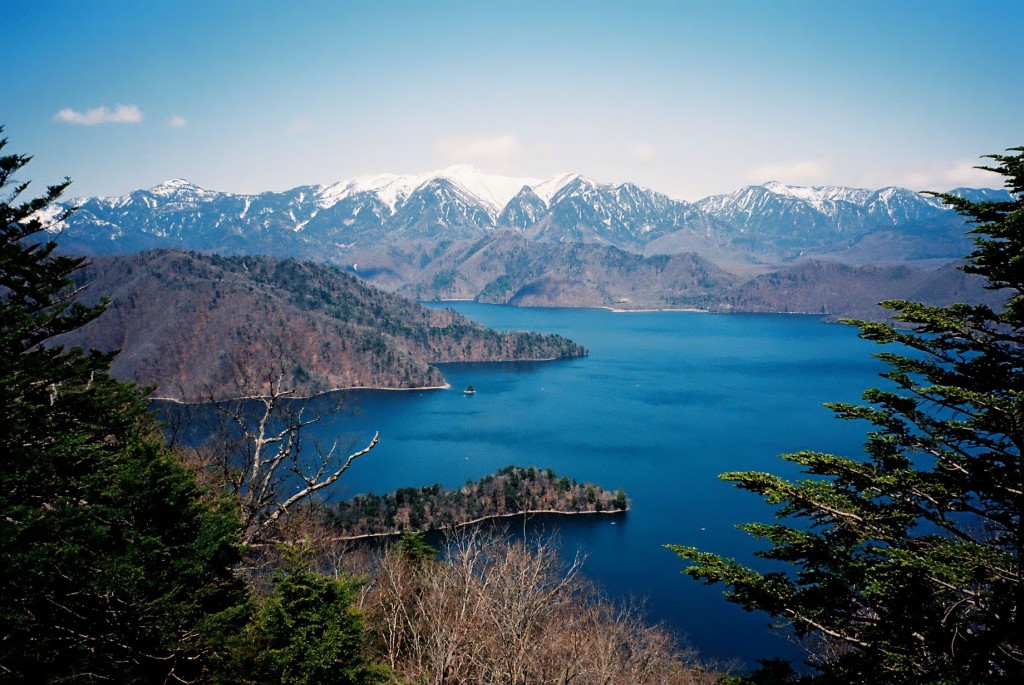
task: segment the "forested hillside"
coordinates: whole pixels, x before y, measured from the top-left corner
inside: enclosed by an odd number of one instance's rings
[[[501,231],[476,241],[462,241],[443,246],[417,245],[396,246],[385,250],[368,251],[360,255],[354,273],[370,281],[420,299],[449,298],[477,299],[482,302],[532,306],[637,307],[674,308],[679,307],[704,308],[736,282],[737,278],[708,261],[692,253],[646,257],[610,246],[580,243],[543,244],[532,241],[514,231]]]
[[[849,264],[827,259],[804,259],[784,267],[750,266],[730,272],[693,253],[643,257],[611,246],[588,244],[541,245],[507,230],[477,241],[462,241],[442,245],[414,244],[361,251],[347,270],[380,287],[421,299],[457,298],[523,306],[578,306],[647,309],[689,308],[723,312],[780,312],[885,318],[885,311],[876,304],[889,297],[915,298],[939,306],[960,300],[994,302],[999,298],[985,289],[983,279],[959,271],[953,263]]]
[[[995,306],[1003,296],[999,293],[985,288],[984,279],[964,272],[952,264],[929,268],[914,267],[909,265],[853,266],[831,261],[809,260],[783,269],[759,276],[739,284],[722,295],[711,308],[716,311],[804,313],[823,315],[833,319],[840,316],[879,320],[887,319],[888,313],[878,303],[889,298],[908,298],[932,305],[942,305],[963,301],[980,301]]]
[[[156,396],[185,400],[229,397],[266,388],[268,370],[285,373],[285,383],[303,396],[340,388],[368,387],[409,388],[443,386],[446,379],[432,364],[455,361],[542,360],[585,355],[586,349],[559,336],[523,332],[501,333],[486,328],[448,310],[432,310],[380,290],[328,265],[263,257],[227,257],[170,251],[157,251],[121,257],[98,258],[75,276],[83,287],[82,301],[94,302],[107,295],[112,301],[102,317],[59,339],[59,343],[106,351],[121,350],[111,368],[115,377],[157,386]]]

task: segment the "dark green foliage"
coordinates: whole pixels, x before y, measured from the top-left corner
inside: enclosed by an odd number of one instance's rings
[[[436,559],[440,553],[438,549],[426,542],[424,531],[404,531],[393,547],[394,552],[413,562],[432,561]]]
[[[975,223],[971,232],[977,246],[964,270],[984,277],[1007,301],[1001,312],[982,304],[933,307],[898,299],[882,303],[897,321],[914,326],[912,333],[883,324],[855,321],[865,339],[900,346],[877,355],[889,365],[890,388],[865,391],[867,406],[831,405],[839,418],[864,420],[873,425],[866,444],[867,460],[804,452],[784,457],[801,465],[809,478],[794,483],[766,473],[726,473],[722,477],[776,505],[782,524],[746,524],[745,530],[770,544],[759,556],[783,563],[788,570],[761,573],[693,547],[671,547],[693,564],[686,571],[697,580],[726,584],[729,600],[787,621],[810,645],[816,682],[927,683],[1015,683],[1024,681],[1024,624],[1021,617],[1024,480],[1024,209],[1024,148],[1013,148],[1008,155],[992,155],[1008,189],[1017,195],[1013,201],[972,203],[956,197],[940,196]],[[773,677],[764,671],[757,676],[770,683],[785,671],[773,662]]]
[[[385,671],[368,660],[365,649],[366,638],[363,615],[353,606],[361,584],[353,580],[338,580],[309,569],[296,558],[276,569],[272,579],[273,590],[263,600],[248,631],[252,656],[250,682],[313,685],[352,685],[385,682]]]
[[[461,489],[447,490],[438,484],[419,488],[400,488],[393,493],[381,496],[370,493],[331,505],[326,514],[327,525],[339,527],[344,535],[386,535],[415,530],[448,529],[479,520],[532,512],[566,513],[597,512],[610,509],[625,511],[629,506],[625,491],[614,492],[589,483],[580,484],[567,478],[560,479],[551,469],[542,470],[509,466],[474,483],[468,482]]]
[[[233,508],[199,488],[193,475],[164,446],[140,388],[109,378],[109,356],[40,345],[99,316],[105,305],[88,308],[76,304],[70,277],[83,260],[54,255],[55,243],[44,239],[46,227],[36,213],[55,201],[68,182],[48,188],[43,197],[15,204],[28,185],[12,179],[29,158],[11,154],[0,161],[0,282],[0,608],[0,678],[13,682],[92,681],[147,682],[200,678],[212,662],[222,635],[231,632],[243,595],[231,572],[238,558],[237,517]]]
[[[622,488],[618,488],[615,492],[615,496],[611,504],[612,508],[616,510],[624,510],[628,508],[628,502],[626,494]]]

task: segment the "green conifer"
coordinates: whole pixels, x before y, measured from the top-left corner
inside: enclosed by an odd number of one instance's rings
[[[900,300],[883,302],[895,321],[911,328],[854,320],[865,339],[892,346],[877,356],[888,364],[890,387],[865,391],[866,406],[831,404],[839,418],[865,420],[871,424],[864,460],[805,451],[783,457],[800,465],[808,478],[793,482],[768,473],[725,473],[721,477],[777,506],[778,524],[745,524],[745,530],[770,545],[758,556],[781,563],[778,571],[760,572],[694,547],[670,546],[691,563],[686,573],[708,583],[724,583],[729,600],[782,619],[812,645],[813,682],[916,683],[1024,683],[1024,622],[1021,617],[1024,486],[1024,193],[1024,148],[1013,148],[1005,155],[990,155],[996,165],[985,168],[1003,176],[1010,200],[978,202],[949,195],[939,196],[970,219],[976,248],[963,270],[987,278],[988,286],[1008,295],[1003,311],[969,304],[936,307]],[[773,674],[786,672],[773,662]]]
[[[232,571],[239,555],[237,515],[234,508],[199,488],[193,475],[166,448],[140,388],[108,376],[110,356],[46,345],[54,336],[73,330],[100,315],[105,305],[88,308],[77,304],[70,276],[84,260],[58,255],[43,217],[69,183],[65,180],[35,199],[18,202],[28,185],[13,178],[30,159],[22,155],[1,155],[0,160],[0,680],[11,682],[160,682],[201,677],[214,659],[218,640],[245,600]]]

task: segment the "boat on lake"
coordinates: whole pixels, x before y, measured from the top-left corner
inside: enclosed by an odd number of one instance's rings
[[[475,389],[472,385],[468,385],[464,391],[465,396],[466,395],[472,395],[476,393]]]

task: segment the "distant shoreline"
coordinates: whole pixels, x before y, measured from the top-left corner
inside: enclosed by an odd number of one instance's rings
[[[497,306],[512,307],[520,309],[543,309],[604,310],[618,313],[641,312],[680,312],[713,313],[709,310],[697,308],[638,308],[634,309],[617,307],[609,305],[572,305],[564,304],[542,305],[516,305],[505,303],[480,302],[473,298],[445,298],[437,299],[416,300],[422,304],[453,302],[468,302],[490,306]]]
[[[700,313],[711,314],[710,310],[695,308],[642,308],[632,309],[618,308],[609,306],[598,308],[603,309],[616,313],[648,313],[671,312],[696,313]]]
[[[544,362],[557,361],[563,359],[578,359],[583,357],[578,356],[576,357],[554,357],[534,359],[504,359],[482,360],[456,361],[433,362],[436,364],[478,364],[501,363],[521,363]]]
[[[428,390],[439,390],[450,389],[452,386],[447,382],[442,385],[403,388],[399,387],[375,386],[353,386],[346,388],[339,388],[314,395],[325,394],[332,392],[355,390],[368,390],[391,391],[401,392],[405,391]],[[308,399],[314,396],[300,397],[300,399]]]
[[[449,526],[444,526],[428,530],[442,532],[459,529],[493,520],[548,514],[564,516],[603,515],[626,514],[632,507],[624,509],[593,511],[529,510],[503,514],[494,514],[481,517]],[[408,531],[397,530],[383,533],[369,533],[358,535],[333,537],[328,540],[337,542],[356,541],[366,539],[397,537]],[[411,532],[429,532],[416,530]]]
[[[394,387],[355,386],[335,388],[307,395],[290,395],[285,399],[294,400],[314,399],[331,393],[364,390],[394,392],[428,390],[445,390],[453,387],[448,383],[441,385],[404,388]],[[171,397],[148,397],[149,401],[169,402],[181,405],[190,405],[207,404],[212,401],[208,399],[191,401],[183,400]],[[260,399],[256,395],[245,398],[237,397],[212,400],[218,402],[228,402],[243,399]]]
[[[369,386],[361,385],[335,388],[307,395],[291,395],[286,399],[293,400],[312,399],[336,392],[363,391],[404,392],[434,390],[447,390],[452,388],[450,383],[446,382],[442,385],[411,387]],[[433,362],[437,364],[470,364],[551,362],[563,359],[571,359],[579,357],[550,357],[535,359],[499,359]],[[169,402],[181,405],[191,405],[208,404],[211,400],[207,399],[199,400],[184,400],[172,397],[150,396],[149,401]],[[235,401],[243,398],[236,397],[232,398],[222,398],[213,401],[224,402]],[[258,399],[255,395],[248,399]]]
[[[416,300],[422,304],[449,302],[470,302],[490,306],[500,306],[527,309],[552,310],[556,309],[579,310],[601,310],[616,313],[656,313],[667,312],[713,314],[729,315],[734,314],[749,314],[792,315],[815,316],[824,320],[828,317],[842,317],[847,315],[831,312],[823,313],[819,311],[791,311],[747,309],[713,309],[690,307],[666,307],[662,308],[654,307],[627,308],[610,305],[577,305],[563,304],[541,305],[519,305],[504,303],[479,302],[471,298],[451,298],[441,299]]]

